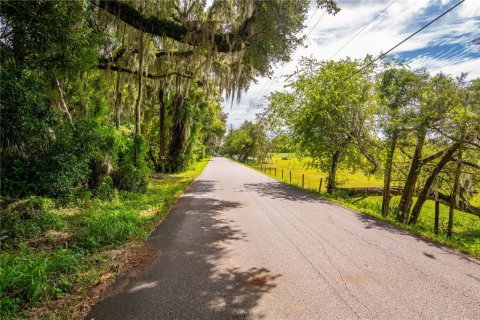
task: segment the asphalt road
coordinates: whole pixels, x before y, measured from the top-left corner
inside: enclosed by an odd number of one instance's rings
[[[157,259],[121,292],[108,297],[94,307],[87,319],[349,319],[480,319],[480,261],[420,238],[368,217],[326,202],[317,197],[282,184],[255,171],[223,158],[213,158],[199,177],[179,200],[163,223],[156,229],[149,242],[158,252]]]

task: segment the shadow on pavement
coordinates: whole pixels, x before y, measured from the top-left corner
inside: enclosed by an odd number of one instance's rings
[[[262,183],[254,183],[244,184],[244,187],[249,191],[254,191],[259,193],[263,197],[267,197],[273,199],[282,199],[299,202],[326,203],[328,202],[317,195],[311,194],[307,192],[293,187],[285,184],[281,182],[264,182]]]
[[[244,188],[248,191],[253,191],[257,192],[263,197],[267,197],[273,199],[281,199],[298,202],[305,202],[330,204],[334,206],[339,206],[339,205],[322,198],[317,195],[309,193],[303,190],[298,189],[280,182],[272,182],[254,183],[244,184]],[[391,233],[413,237],[416,241],[420,241],[428,245],[442,250],[444,254],[457,255],[460,259],[479,264],[480,264],[479,260],[467,256],[447,247],[446,246],[410,232],[399,228],[393,225],[362,213],[357,212],[352,209],[345,208],[345,209],[355,213],[365,229],[387,230]],[[427,252],[424,256],[432,259]]]
[[[267,293],[276,286],[275,280],[279,275],[259,266],[253,266],[245,271],[233,266],[222,265],[228,258],[229,253],[226,244],[233,241],[245,241],[245,235],[231,224],[222,214],[240,207],[240,203],[208,197],[208,192],[214,190],[214,181],[198,180],[192,184],[185,196],[180,199],[164,222],[159,225],[148,241],[151,246],[158,251],[158,258],[119,293],[108,297],[96,305],[85,319],[243,319],[247,319],[263,294]]]
[[[411,237],[418,241],[441,250],[443,254],[454,255],[464,260],[480,265],[480,261],[474,258],[472,258],[453,249],[449,248],[443,244],[434,241],[416,234],[400,228],[396,226],[367,215],[359,213],[351,209],[347,209],[354,212],[355,212],[362,223],[365,229],[369,229],[386,230],[393,234],[398,234]],[[431,259],[436,259],[428,253],[423,253],[424,256]]]

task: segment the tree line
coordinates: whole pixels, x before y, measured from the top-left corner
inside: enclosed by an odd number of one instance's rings
[[[467,80],[466,73],[456,78],[442,73],[431,75],[425,69],[413,70],[399,61],[389,60],[377,65],[371,64],[372,58],[368,56],[361,60],[349,59],[338,61],[319,61],[309,58],[304,58],[286,86],[286,90],[272,93],[268,98],[268,104],[257,117],[257,123],[246,123],[227,138],[226,151],[241,155],[241,161],[251,156],[262,158],[266,153],[280,149],[288,150],[312,158],[312,164],[328,174],[327,189],[328,193],[343,192],[353,197],[364,197],[372,195],[382,195],[382,215],[395,214],[399,221],[415,225],[426,199],[438,200],[451,208],[448,229],[451,235],[454,208],[480,216],[480,209],[469,202],[479,192],[480,170],[480,79]],[[338,169],[359,170],[383,179],[383,188],[342,188],[337,181]],[[393,195],[400,195],[398,206],[392,207],[390,201]],[[270,141],[265,144],[259,137]]]
[[[71,199],[82,193],[94,193],[100,186],[135,191],[144,190],[150,172],[180,172],[200,157],[216,153],[225,131],[226,115],[221,109],[222,93],[233,99],[240,96],[255,77],[271,74],[273,64],[289,61],[291,52],[305,40],[300,34],[309,6],[309,1],[214,1],[209,5],[204,1],[167,1],[73,0],[41,1],[2,1],[0,8],[1,121],[0,142],[2,194],[13,198],[34,194]],[[318,5],[331,13],[339,11],[334,1],[320,0]]]

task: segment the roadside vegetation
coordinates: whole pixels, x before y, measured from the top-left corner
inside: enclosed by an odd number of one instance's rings
[[[453,226],[453,233],[451,237],[447,237],[447,231],[449,215],[449,207],[443,204],[439,204],[439,227],[437,235],[434,230],[435,201],[427,200],[424,205],[417,223],[413,225],[406,225],[398,222],[394,214],[382,215],[382,196],[372,196],[361,198],[353,198],[340,191],[331,194],[326,192],[325,181],[327,174],[315,168],[309,167],[311,159],[305,158],[299,158],[292,154],[284,153],[270,154],[261,164],[249,159],[245,164],[265,174],[285,183],[290,184],[298,188],[302,188],[302,176],[304,184],[303,189],[329,199],[349,208],[406,229],[410,231],[477,257],[480,257],[480,218],[473,215],[455,209],[455,218]],[[340,170],[338,176],[339,183],[346,188],[354,188],[377,187],[382,185],[382,181],[374,176],[369,176],[359,171],[354,173]],[[398,205],[400,199],[399,195],[391,198],[392,206]],[[480,205],[480,194],[471,200],[476,205]],[[322,183],[322,188],[319,193],[320,179]],[[293,177],[290,183],[290,171]]]
[[[87,288],[99,280],[112,258],[104,253],[110,250],[120,250],[132,242],[144,240],[173,201],[205,164],[199,160],[217,153],[226,130],[227,113],[222,112],[222,97],[237,98],[255,78],[272,74],[275,64],[289,61],[292,54],[306,39],[301,35],[310,5],[310,1],[122,1],[45,0],[33,1],[4,0],[0,7],[0,154],[1,202],[0,307],[2,318],[35,317],[65,318],[56,307],[75,310],[89,304]],[[317,5],[332,15],[339,11],[334,1],[318,0]],[[74,305],[63,302],[78,294],[84,298]]]
[[[318,61],[312,58],[303,58],[296,72],[288,77],[287,90],[274,92],[268,98],[268,103],[253,123],[247,121],[236,130],[230,130],[222,150],[244,163],[253,158],[256,166],[273,167],[265,172],[272,175],[280,176],[280,170],[284,170],[284,181],[290,182],[290,171],[293,175],[291,183],[318,191],[321,177],[323,180],[322,191],[327,196],[400,226],[479,256],[480,208],[480,78],[468,79],[467,73],[455,78],[442,73],[431,75],[424,69],[412,70],[400,61],[388,60],[376,63],[368,56],[358,60],[348,58],[338,61]],[[433,228],[434,202],[438,203],[436,236]],[[278,153],[291,153],[296,157],[283,156]],[[279,154],[272,158],[269,153]]]
[[[82,313],[94,300],[91,289],[95,285],[113,279],[123,262],[122,257],[132,248],[144,241],[163,218],[176,199],[203,169],[209,160],[204,158],[189,170],[179,174],[165,174],[153,175],[144,193],[120,192],[112,194],[108,199],[84,199],[80,203],[63,206],[51,198],[32,196],[11,203],[5,206],[1,223],[10,227],[2,231],[2,251],[0,255],[0,293],[2,313],[2,319],[30,318],[40,311],[43,318],[48,316],[61,318],[82,317]]]

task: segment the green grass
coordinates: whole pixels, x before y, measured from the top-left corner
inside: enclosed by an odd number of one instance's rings
[[[262,170],[256,165],[252,167],[267,175],[302,189],[302,174],[305,178],[303,188],[308,191],[318,193],[320,180],[323,177],[321,195],[352,209],[364,213],[435,241],[480,258],[480,218],[470,214],[456,210],[454,216],[453,235],[449,240],[446,235],[446,227],[448,219],[448,207],[440,203],[440,226],[438,235],[434,235],[434,202],[429,200],[424,204],[417,225],[411,226],[398,223],[393,214],[386,217],[381,216],[381,197],[369,197],[360,201],[339,195],[330,195],[325,192],[326,182],[326,174],[314,168],[309,168],[307,159],[299,159],[287,154],[275,154],[262,164]],[[360,172],[339,171],[338,175],[342,187],[358,187],[381,186],[383,181],[374,177],[369,177]],[[399,197],[393,197],[391,207],[398,205]],[[480,196],[471,202],[478,203]],[[290,183],[290,170],[292,174],[292,179]]]
[[[320,179],[323,179],[322,187],[322,191],[324,191],[326,187],[326,180],[327,174],[316,168],[313,167],[308,163],[312,160],[307,158],[300,159],[289,154],[282,153],[272,154],[271,159],[267,159],[262,165],[267,168],[266,174],[275,177],[275,167],[276,169],[276,178],[282,181],[282,169],[283,171],[283,181],[290,183],[290,174],[291,172],[291,183],[297,185],[301,186],[302,182],[302,176],[304,176],[304,188],[309,189],[318,190],[320,182]],[[343,187],[357,187],[378,186],[382,186],[382,181],[373,176],[368,176],[360,172],[350,172],[346,170],[339,170],[337,179],[339,184]]]
[[[118,194],[112,199],[108,201],[93,199],[72,207],[57,207],[53,200],[39,197],[30,197],[8,205],[2,215],[2,252],[0,256],[0,307],[2,319],[28,318],[32,309],[52,301],[66,298],[74,294],[84,295],[84,299],[88,299],[89,289],[95,283],[107,272],[111,262],[105,259],[105,252],[121,248],[133,243],[144,241],[163,218],[176,199],[201,172],[208,162],[207,159],[198,163],[190,170],[180,174],[153,176],[145,193],[128,193]],[[53,311],[48,317],[58,318]]]

